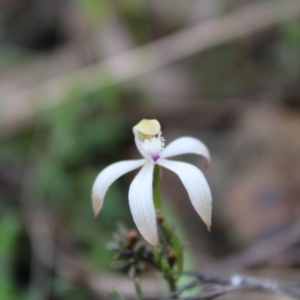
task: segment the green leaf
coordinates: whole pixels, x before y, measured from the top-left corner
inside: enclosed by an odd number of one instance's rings
[[[125,298],[114,288],[112,288],[109,292],[110,296],[115,300],[125,300]]]

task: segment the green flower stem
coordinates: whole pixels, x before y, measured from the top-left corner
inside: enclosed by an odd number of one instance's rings
[[[154,259],[158,267],[161,271],[165,280],[168,282],[171,292],[176,291],[176,282],[181,275],[183,267],[183,250],[180,242],[178,238],[172,229],[168,224],[164,218],[162,212],[160,185],[161,170],[159,165],[155,165],[153,175],[153,200],[156,211],[156,215],[158,227],[158,232],[159,240],[154,255]]]
[[[153,195],[154,205],[157,212],[161,212],[162,208],[161,203],[160,182],[161,174],[160,166],[156,164],[155,164],[154,168],[153,177]]]
[[[165,220],[161,223],[161,226],[166,236],[167,236],[168,242],[171,248],[171,250],[175,256],[175,260],[176,272],[174,276],[176,280],[180,277],[183,269],[183,249],[178,237],[176,236],[174,232],[170,227]]]
[[[138,300],[143,300],[143,297],[141,288],[140,283],[138,278],[135,278],[135,288],[137,299]]]

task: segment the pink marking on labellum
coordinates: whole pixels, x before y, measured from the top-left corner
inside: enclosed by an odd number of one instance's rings
[[[151,155],[151,158],[154,163],[156,163],[156,162],[160,157],[160,155],[158,154],[153,154],[155,155]]]

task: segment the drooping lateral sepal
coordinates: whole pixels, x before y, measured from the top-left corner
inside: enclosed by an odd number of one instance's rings
[[[92,190],[92,200],[93,210],[96,217],[102,208],[105,195],[110,185],[120,177],[125,174],[131,171],[140,167],[146,162],[143,158],[139,160],[131,160],[118,162],[111,165],[107,167],[99,173],[94,183]]]

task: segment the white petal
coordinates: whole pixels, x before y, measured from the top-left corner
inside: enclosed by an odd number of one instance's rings
[[[142,142],[137,138],[135,138],[135,143],[138,150],[142,157],[146,158],[145,153],[143,149],[144,149],[143,146],[143,142]]]
[[[138,229],[141,234],[145,239],[147,241],[154,246],[156,246],[158,238],[157,233],[157,227],[155,209],[153,202],[152,182],[153,180],[153,171],[154,165],[148,162],[139,172],[131,184],[129,191],[129,203],[133,219]]]
[[[92,190],[92,198],[93,210],[96,217],[102,208],[104,197],[110,185],[121,176],[128,172],[129,172],[137,168],[142,166],[146,162],[143,158],[139,160],[131,160],[118,162],[111,165],[107,167],[99,173],[94,183]]]
[[[193,206],[202,219],[206,225],[208,229],[210,229],[211,223],[212,198],[209,186],[204,176],[200,170],[194,166],[190,164],[182,162],[173,161],[162,159],[158,161],[158,164],[174,172],[178,175],[186,189]]]
[[[211,161],[210,154],[208,149],[205,145],[204,143],[197,139],[192,137],[182,137],[175,140],[168,145],[164,150],[162,154],[164,159],[165,158],[183,154],[196,154],[204,156],[206,159],[206,167],[209,167]]]

